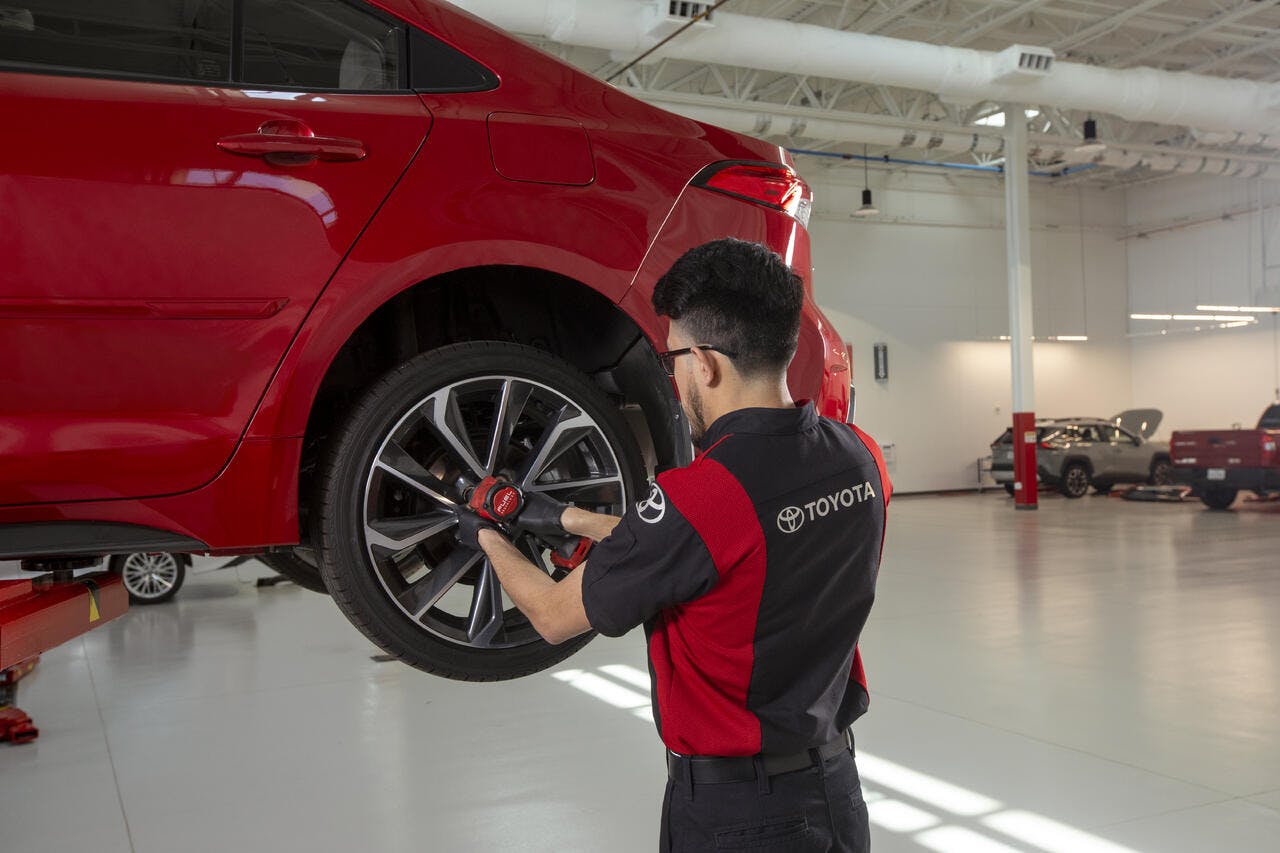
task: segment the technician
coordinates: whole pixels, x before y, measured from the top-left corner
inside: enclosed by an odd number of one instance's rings
[[[542,494],[532,494],[511,526],[545,536],[564,531],[598,541],[585,564],[559,583],[528,561],[497,528],[471,512],[460,513],[459,540],[488,554],[504,590],[549,643],[559,643],[591,630],[615,637],[644,624],[652,672],[655,722],[668,751],[669,778],[662,817],[660,850],[868,851],[867,813],[854,760],[849,725],[867,710],[868,692],[857,643],[872,604],[891,488],[877,444],[854,427],[818,416],[812,404],[791,401],[785,375],[796,348],[803,298],[803,282],[777,255],[756,244],[726,238],[685,253],[656,285],[652,302],[658,314],[670,318],[669,350],[659,356],[675,382],[700,455],[690,466],[660,473],[646,498],[619,519],[559,504]]]

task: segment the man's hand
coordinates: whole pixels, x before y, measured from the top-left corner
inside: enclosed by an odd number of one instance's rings
[[[538,492],[526,492],[524,496],[525,504],[512,523],[515,528],[528,532],[548,541],[556,537],[562,537],[567,534],[563,524],[563,515],[568,505]]]
[[[476,550],[483,550],[478,537],[481,531],[486,530],[500,533],[497,527],[474,512],[465,509],[458,511],[458,526],[455,532],[455,539],[464,547]]]

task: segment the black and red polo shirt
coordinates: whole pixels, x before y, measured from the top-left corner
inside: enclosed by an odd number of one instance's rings
[[[726,756],[797,752],[831,741],[866,710],[869,698],[857,643],[872,606],[891,488],[878,445],[855,427],[818,416],[810,403],[787,409],[745,408],[716,419],[701,442],[707,449],[689,466],[660,473],[647,498],[628,511],[612,535],[596,546],[584,571],[583,600],[590,623],[600,633],[616,637],[643,623],[646,629],[657,726],[666,746],[679,754]]]

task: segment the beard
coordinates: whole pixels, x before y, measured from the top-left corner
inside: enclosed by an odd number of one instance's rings
[[[683,401],[683,405],[690,429],[692,441],[695,446],[700,446],[707,429],[701,395],[697,387],[693,386],[689,390],[687,399]]]

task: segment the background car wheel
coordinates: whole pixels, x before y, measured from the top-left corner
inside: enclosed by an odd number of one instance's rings
[[[461,680],[503,680],[538,672],[575,653],[592,635],[557,646],[547,645],[505,595],[483,553],[458,546],[452,535],[465,488],[491,473],[500,473],[528,489],[592,510],[621,514],[643,481],[642,455],[619,409],[585,375],[545,352],[515,344],[485,342],[453,345],[415,357],[377,382],[352,412],[338,434],[322,476],[320,510],[320,568],[329,591],[349,619],[374,642],[409,665],[440,675]],[[555,578],[564,575],[550,565],[547,550],[527,536],[516,539],[517,547]]]
[[[1066,497],[1076,499],[1083,497],[1087,492],[1090,486],[1090,478],[1088,470],[1083,463],[1071,463],[1063,470],[1059,490]]]
[[[1160,459],[1153,463],[1148,481],[1150,485],[1159,486],[1163,486],[1171,484],[1172,480],[1172,466],[1170,461],[1166,459]]]
[[[185,557],[168,553],[135,553],[111,557],[109,564],[110,570],[120,575],[128,593],[131,604],[140,605],[161,603],[172,599],[181,587],[185,579]]]
[[[1012,497],[1016,494],[1016,490],[1013,484],[1009,483],[1004,484],[1004,488],[1008,495]]]
[[[1228,510],[1235,502],[1238,496],[1238,490],[1223,486],[1215,486],[1206,488],[1201,496],[1202,502],[1212,510]]]
[[[269,552],[259,556],[258,559],[280,575],[301,587],[322,594],[328,594],[318,567],[292,552]]]
[[[1093,487],[1097,494],[1105,496],[1110,494],[1114,488],[1113,484],[1108,483],[1106,484],[1094,484]]]

